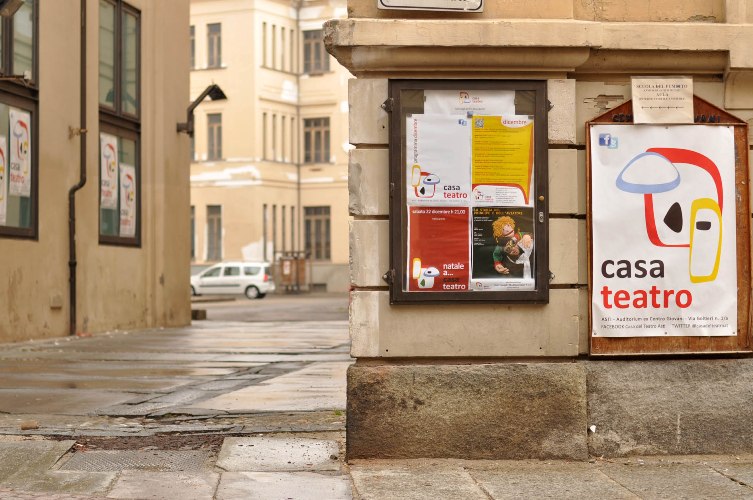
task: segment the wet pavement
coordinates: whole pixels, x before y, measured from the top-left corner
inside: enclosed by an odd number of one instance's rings
[[[318,303],[323,318],[312,322],[300,317],[278,321],[198,321],[186,328],[112,333],[90,337],[0,345],[0,498],[12,500],[141,499],[220,500],[251,499],[364,499],[643,498],[753,498],[753,456],[637,457],[623,460],[555,461],[367,460],[344,463],[345,417],[345,372],[350,362],[347,320],[340,318],[348,297],[330,297],[331,301]],[[294,309],[305,316],[310,305]],[[260,301],[249,301],[245,306],[257,308]]]

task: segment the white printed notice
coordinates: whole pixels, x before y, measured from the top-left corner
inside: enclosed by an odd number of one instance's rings
[[[104,209],[117,209],[118,203],[118,159],[117,138],[112,135],[101,133],[100,137],[100,206]]]
[[[471,192],[471,175],[470,168],[471,154],[470,121],[463,116],[439,115],[409,115],[407,119],[406,149],[407,205],[441,205],[468,206]]]
[[[9,110],[10,141],[9,168],[9,195],[14,196],[29,197],[31,193],[31,152],[30,113],[13,108]]]
[[[592,229],[593,258],[592,335],[600,337],[733,336],[737,334],[737,296],[734,133],[732,127],[695,125],[653,126],[594,125],[591,129]]]
[[[5,136],[0,136],[0,225],[7,225],[7,197],[8,195],[6,186],[7,184],[8,169],[7,156],[7,142]]]
[[[425,90],[424,114],[441,114],[462,115],[468,117],[472,115],[515,115],[515,91],[465,90]]]
[[[121,237],[135,237],[136,213],[136,191],[137,187],[136,182],[135,167],[121,163],[120,169],[120,229],[119,233]]]

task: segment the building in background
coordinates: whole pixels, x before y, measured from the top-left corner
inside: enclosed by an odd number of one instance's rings
[[[199,265],[225,260],[277,261],[306,254],[308,260],[299,284],[330,291],[348,290],[348,123],[347,80],[352,77],[324,49],[322,24],[326,19],[346,17],[345,0],[192,0],[190,33],[191,75],[191,97],[199,95],[209,84],[219,84],[228,99],[220,101],[205,101],[196,109],[191,172],[191,236],[192,262]]]
[[[0,217],[0,342],[57,337],[83,332],[185,325],[190,321],[188,235],[189,184],[187,171],[189,140],[176,131],[176,123],[185,120],[188,91],[188,0],[94,0],[57,2],[26,0],[12,18],[2,18],[2,55],[0,59]],[[82,10],[87,11],[82,38]]]

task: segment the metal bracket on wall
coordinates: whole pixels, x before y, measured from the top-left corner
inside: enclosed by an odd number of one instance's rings
[[[381,106],[381,108],[387,112],[388,113],[392,113],[394,104],[394,98],[389,98],[383,102]]]

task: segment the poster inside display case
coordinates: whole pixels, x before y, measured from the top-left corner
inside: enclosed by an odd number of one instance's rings
[[[392,81],[391,86],[392,114],[391,158],[392,212],[390,216],[392,255],[391,303],[460,301],[465,302],[546,302],[548,298],[546,147],[546,105],[545,85],[541,82],[466,82],[459,88],[458,82]]]

